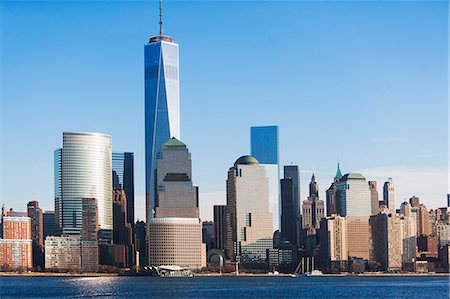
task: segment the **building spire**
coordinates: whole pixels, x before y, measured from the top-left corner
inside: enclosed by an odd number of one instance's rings
[[[341,174],[340,165],[338,161],[337,166],[337,170],[336,174],[335,179],[338,179],[342,177],[342,172]]]
[[[159,34],[161,37],[163,33],[162,30],[163,21],[162,18],[162,0],[160,0],[159,3]]]

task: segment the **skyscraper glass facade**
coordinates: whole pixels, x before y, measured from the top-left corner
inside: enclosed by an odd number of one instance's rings
[[[278,126],[259,126],[257,127],[251,127],[251,155],[256,158],[265,169],[269,182],[269,209],[273,217],[274,230],[278,230],[280,227],[280,214],[281,206],[279,198],[280,197],[279,190],[279,167],[278,144]]]
[[[151,38],[144,50],[145,54],[145,148],[146,170],[146,198],[147,218],[153,218],[155,203],[155,179],[156,155],[159,151],[162,144],[172,137],[180,139],[180,112],[179,89],[179,73],[178,44],[174,43],[172,38],[167,36],[157,36]]]
[[[63,132],[63,148],[55,151],[55,215],[59,233],[72,235],[76,234],[80,234],[82,227],[82,198],[96,198],[98,206],[98,221],[100,230],[112,230],[112,183],[111,140],[111,136],[98,133],[73,133]]]
[[[113,184],[113,189],[118,189],[122,188],[125,192],[127,203],[127,220],[130,224],[134,225],[134,153],[128,152],[114,152],[112,155]]]
[[[349,173],[342,177],[337,184],[337,197],[336,199],[337,213],[342,216],[370,217],[371,213],[371,196],[369,186],[364,176],[358,173]]]
[[[257,159],[261,164],[277,164],[277,166],[279,162],[278,151],[278,126],[260,126],[256,127],[251,127],[251,155]]]

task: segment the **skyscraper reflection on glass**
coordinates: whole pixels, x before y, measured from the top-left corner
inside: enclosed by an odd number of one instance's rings
[[[130,152],[114,152],[112,155],[113,184],[113,189],[123,189],[126,195],[127,209],[127,220],[134,228],[134,153]]]
[[[274,230],[278,230],[280,227],[280,212],[279,189],[279,166],[278,143],[278,126],[260,126],[256,127],[251,127],[251,155],[256,158],[265,169],[266,170],[266,174],[269,180],[269,209],[273,217]]]
[[[160,150],[162,144],[173,137],[180,139],[180,113],[179,90],[179,75],[178,44],[174,43],[172,37],[160,35],[151,37],[149,43],[145,45],[145,148],[146,170],[146,198],[147,220],[153,217],[155,204],[155,177],[156,155]]]
[[[98,207],[98,219],[99,231],[108,234],[112,229],[112,167],[111,136],[99,133],[79,133],[63,132],[63,147],[59,149],[55,150],[54,156],[55,162],[55,215],[58,233],[62,235],[80,235],[82,227],[82,198],[96,198]]]

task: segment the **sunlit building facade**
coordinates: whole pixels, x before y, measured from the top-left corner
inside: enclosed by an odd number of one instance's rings
[[[272,248],[273,236],[273,230],[272,215],[269,210],[268,177],[267,179],[265,168],[259,164],[258,160],[251,156],[242,156],[235,162],[234,166],[229,169],[227,183],[227,211],[229,219],[228,227],[231,234],[230,242],[227,240],[227,252],[233,253],[232,259],[240,262],[244,264],[257,264],[266,263],[266,250]]]
[[[281,204],[280,205],[279,175],[280,171],[279,166],[279,137],[278,126],[258,126],[256,127],[251,127],[251,155],[256,158],[265,169],[268,180],[269,194],[269,210],[272,214],[273,220],[274,230],[280,229]]]
[[[82,227],[82,198],[96,198],[98,207],[98,218],[99,230],[104,232],[105,235],[109,235],[113,228],[112,209],[112,167],[111,136],[99,133],[81,133],[63,132],[63,147],[55,151],[54,159],[55,165],[54,169],[55,181],[55,220],[57,225],[58,233],[62,235],[80,235]]]
[[[145,72],[145,148],[146,170],[146,199],[147,221],[154,216],[155,200],[155,180],[156,156],[160,149],[163,143],[172,137],[180,138],[180,106],[179,83],[179,51],[178,44],[174,43],[172,37],[166,36],[152,36],[144,48]]]

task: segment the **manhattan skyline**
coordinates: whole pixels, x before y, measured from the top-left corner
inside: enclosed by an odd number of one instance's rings
[[[340,161],[343,173],[360,172],[369,180],[377,180],[380,187],[389,176],[395,180],[397,209],[404,199],[416,195],[430,208],[444,206],[447,191],[447,126],[448,4],[444,2],[423,3],[367,2],[359,4],[339,3],[269,3],[166,2],[164,12],[164,33],[173,36],[180,45],[180,91],[182,138],[192,152],[194,184],[200,186],[201,220],[212,219],[212,204],[225,204],[226,169],[240,156],[250,153],[250,126],[278,125],[280,134],[280,165],[299,164],[301,171],[301,200],[306,199],[310,173],[314,172],[320,187],[319,197],[325,199],[325,191],[334,177],[336,162]],[[6,206],[25,206],[29,200],[39,200],[43,209],[53,210],[53,150],[59,146],[62,131],[97,132],[113,135],[112,150],[135,152],[136,218],[145,219],[144,105],[143,48],[149,36],[158,34],[157,2],[117,3],[88,3],[2,2],[2,128],[1,139],[2,199]]]

